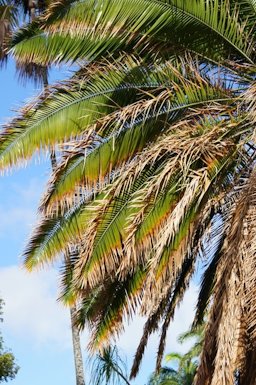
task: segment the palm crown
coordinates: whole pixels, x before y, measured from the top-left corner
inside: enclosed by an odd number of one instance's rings
[[[57,145],[59,161],[40,205],[41,221],[36,228],[25,251],[25,265],[30,269],[53,261],[71,245],[75,245],[70,267],[63,269],[63,300],[72,303],[79,300],[78,323],[82,328],[87,322],[92,330],[90,349],[102,348],[112,334],[121,332],[124,317],[132,317],[137,309],[148,317],[132,370],[132,376],[136,375],[149,335],[161,325],[157,367],[159,369],[165,345],[166,331],[194,271],[196,260],[203,253],[208,256],[209,263],[202,279],[195,324],[202,322],[205,309],[211,303],[204,350],[198,372],[197,384],[233,384],[233,373],[237,368],[241,374],[241,384],[253,384],[254,374],[252,363],[256,353],[255,324],[255,260],[254,241],[255,191],[254,187],[255,121],[255,1],[118,0],[60,1],[50,5],[43,15],[15,34],[10,51],[21,66],[29,62],[46,66],[53,63],[77,63],[81,67],[71,79],[51,87],[27,106],[5,127],[0,140],[0,166],[4,170],[30,158],[37,151],[46,151]],[[210,241],[206,242],[206,229],[210,229]]]

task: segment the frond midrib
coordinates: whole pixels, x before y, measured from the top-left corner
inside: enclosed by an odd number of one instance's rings
[[[119,87],[111,88],[105,91],[97,92],[93,93],[95,94],[87,95],[79,99],[75,99],[71,102],[68,103],[61,107],[60,107],[49,114],[45,117],[37,121],[31,126],[30,125],[28,129],[24,130],[22,134],[21,134],[13,141],[2,151],[0,153],[0,158],[14,146],[25,136],[27,136],[29,133],[31,131],[46,120],[55,115],[59,113],[59,112],[76,104],[95,97],[115,92],[116,91],[120,91],[125,89],[124,85]],[[154,88],[157,86],[155,85],[146,85],[148,86],[142,85],[144,86],[140,85],[132,86],[130,85],[125,88],[128,89],[138,89],[141,87],[149,89]]]
[[[158,112],[157,115],[167,114],[165,113],[171,114],[174,112],[181,110],[185,108],[189,108],[197,106],[203,104],[211,103],[228,101],[232,101],[234,99],[232,98],[218,98],[216,99],[212,99],[199,101],[179,106],[177,106],[168,110],[169,111],[163,110],[162,112]],[[66,178],[77,166],[83,162],[85,162],[85,158],[81,155],[67,171],[63,174],[59,180],[59,182],[63,182]],[[104,145],[105,143],[106,142],[102,143],[101,143],[99,147]],[[110,137],[106,139],[112,139],[112,136],[110,136]]]
[[[181,7],[180,7],[171,0],[170,4],[163,2],[159,0],[143,0],[148,3],[152,4],[152,2],[158,5],[166,11],[174,10],[176,9],[185,15],[193,19],[202,24],[206,27],[213,31],[228,43],[252,64],[254,64],[253,60],[242,50],[236,45],[226,36],[217,29],[212,26],[211,24],[207,24],[207,22],[190,12]],[[231,16],[229,13],[229,17],[231,20]],[[241,24],[239,24],[239,27],[241,27]]]

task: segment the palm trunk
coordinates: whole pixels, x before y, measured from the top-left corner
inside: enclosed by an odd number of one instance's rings
[[[76,385],[85,385],[82,354],[80,340],[80,333],[77,326],[74,323],[76,311],[76,306],[71,306],[70,309],[71,324],[72,334],[73,345],[74,359],[75,364],[76,380]]]
[[[74,305],[70,307],[71,330],[72,334],[73,350],[75,368],[76,380],[76,385],[85,385],[84,371],[82,355],[80,337],[80,333],[78,328],[75,323],[76,309],[76,305]],[[50,157],[51,161],[51,165],[53,172],[57,165],[57,161],[54,149],[52,149]],[[65,255],[65,262],[67,267],[71,266],[70,265],[70,258],[67,252]],[[46,83],[45,81],[45,85],[46,87]]]

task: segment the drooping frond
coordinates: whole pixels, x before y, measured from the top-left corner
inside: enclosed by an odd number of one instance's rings
[[[102,350],[104,346],[108,346],[110,339],[113,335],[118,336],[123,329],[124,320],[130,319],[135,313],[135,311],[140,302],[141,293],[146,273],[146,271],[139,268],[134,274],[127,276],[125,280],[121,281],[114,277],[105,282],[99,286],[91,290],[84,296],[81,304],[78,310],[77,317],[77,323],[80,328],[83,328],[86,323],[92,330],[91,338],[89,348],[94,351]]]
[[[164,313],[166,306],[168,302],[168,295],[165,296],[167,297],[162,298],[162,299],[157,308],[149,315],[147,320],[144,325],[142,337],[141,338],[134,357],[133,363],[130,374],[130,378],[135,378],[139,370],[140,366],[150,335],[158,329],[159,322],[160,322]],[[169,295],[170,294],[171,295],[171,287]]]
[[[216,276],[216,270],[221,256],[221,252],[225,236],[224,227],[222,223],[223,219],[217,214],[213,219],[210,229],[208,230],[210,235],[209,238],[204,240],[205,245],[203,248],[203,252],[204,256],[209,258],[209,254],[213,254],[210,262],[207,266],[202,276],[201,280],[200,291],[199,291],[196,309],[196,312],[193,323],[193,327],[196,328],[200,327],[203,324],[209,303],[211,297],[214,284],[214,280]],[[229,224],[225,224],[226,226]]]
[[[235,211],[231,220],[230,229],[222,249],[222,259],[217,268],[217,278],[214,287],[213,303],[210,312],[208,324],[205,339],[204,348],[196,380],[196,384],[202,383],[216,385],[223,381],[230,385],[234,383],[234,376],[236,371],[239,371],[241,378],[246,378],[250,384],[251,378],[245,372],[248,357],[245,353],[247,349],[254,354],[256,346],[255,343],[249,343],[246,336],[251,326],[254,333],[255,326],[246,324],[250,318],[249,314],[255,306],[246,307],[246,301],[252,298],[248,289],[252,281],[251,280],[252,275],[246,274],[246,266],[250,266],[251,259],[247,257],[248,245],[252,245],[252,240],[254,236],[255,228],[254,222],[249,222],[253,217],[255,209],[255,172],[252,172],[249,180],[243,188],[237,203]],[[255,246],[249,247],[249,251],[253,261],[255,258]],[[250,231],[247,230],[249,225]]]
[[[91,385],[101,385],[105,384],[106,385],[110,383],[117,385],[123,384],[130,385],[127,379],[126,372],[126,367],[125,363],[119,354],[116,346],[112,346],[110,345],[101,352],[97,354],[93,361],[91,372]]]
[[[160,87],[163,81],[170,83],[166,73],[158,77],[158,73],[147,76],[146,72],[131,60],[122,64],[108,65],[102,69],[93,68],[88,75],[88,79],[77,79],[69,83],[65,83],[57,87],[50,92],[44,92],[41,98],[35,100],[32,104],[25,107],[21,112],[21,116],[9,123],[1,134],[0,141],[0,163],[2,168],[14,165],[20,160],[28,159],[36,151],[46,149],[51,145],[65,141],[78,136],[105,114],[110,113],[126,103],[131,103],[142,96],[140,90],[149,90],[155,87]]]
[[[159,371],[159,366],[161,363],[163,353],[165,345],[165,341],[167,329],[174,315],[175,308],[182,300],[186,287],[189,283],[192,274],[194,270],[194,265],[197,256],[201,248],[200,240],[207,226],[215,212],[214,206],[214,202],[211,202],[200,220],[191,245],[191,251],[187,255],[182,267],[175,280],[170,281],[170,286],[165,295],[161,300],[156,309],[149,316],[145,324],[142,337],[138,346],[131,371],[131,378],[133,378],[137,375],[146,346],[150,335],[159,328],[160,321],[164,319],[161,338],[159,344],[159,351],[157,357],[157,371]]]
[[[160,337],[158,347],[156,365],[156,372],[159,373],[161,366],[163,356],[166,343],[167,331],[170,323],[174,316],[175,310],[178,305],[182,301],[184,294],[194,270],[194,264],[195,258],[191,258],[184,261],[181,271],[177,278],[165,312],[166,313],[164,319],[163,324],[161,328]]]
[[[24,252],[24,256],[25,260],[24,263],[27,269],[31,270],[44,264],[52,262],[58,255],[66,249],[68,245],[78,242],[86,228],[87,225],[90,220],[92,207],[90,205],[90,198],[87,199],[89,200],[81,201],[75,206],[64,213],[66,214],[60,213],[53,217],[42,218],[41,221],[34,230],[27,246]],[[102,197],[99,197],[98,201],[96,200],[98,204]],[[88,202],[87,209],[83,208]]]
[[[79,142],[71,153],[69,152],[54,174],[47,193],[42,203],[42,209],[46,210],[68,196],[73,194],[76,186],[88,190],[98,188],[108,182],[116,170],[119,174],[124,166],[130,160],[146,145],[178,120],[188,111],[194,111],[198,106],[198,115],[209,112],[225,114],[232,99],[228,91],[209,85],[200,77],[183,80],[178,78],[179,73],[175,73],[176,68],[169,64],[164,67],[172,72],[166,74],[169,78],[172,74],[177,78],[170,81],[170,87],[164,89],[157,95],[151,95],[114,112],[99,120],[92,129],[93,133]],[[162,81],[169,81],[161,73]],[[202,109],[205,104],[206,110]]]

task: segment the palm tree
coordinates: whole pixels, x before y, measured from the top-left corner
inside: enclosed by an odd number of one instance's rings
[[[172,358],[174,361],[178,362],[178,366],[179,366],[177,370],[166,367],[161,368],[159,372],[151,377],[149,381],[148,385],[192,385],[195,375],[197,368],[197,364],[189,359],[184,361],[182,355],[175,353]]]
[[[58,145],[62,153],[62,159],[53,174],[40,206],[42,217],[24,253],[27,269],[54,261],[71,244],[77,244],[79,252],[74,262],[71,281],[64,288],[63,295],[79,302],[77,319],[81,328],[87,323],[92,330],[90,349],[102,349],[112,335],[121,331],[123,319],[133,317],[137,310],[148,317],[135,358],[131,376],[136,375],[150,334],[162,323],[157,364],[159,369],[165,345],[167,329],[190,281],[197,260],[203,253],[209,260],[203,277],[195,324],[202,322],[205,310],[210,307],[202,359],[197,374],[196,384],[214,385],[222,383],[233,385],[235,371],[239,371],[241,384],[253,385],[255,376],[254,358],[256,353],[255,324],[255,227],[255,169],[255,0],[192,0],[103,0],[71,1],[63,0],[49,6],[44,15],[19,31],[13,39],[11,51],[19,64],[31,63],[46,65],[57,63],[77,63],[81,67],[70,80],[49,88],[47,92],[25,108],[2,132],[0,146],[0,166],[4,170],[30,158],[38,150],[43,151]],[[84,197],[78,203],[76,196],[82,192]]]
[[[172,368],[166,367],[162,367],[159,372],[154,373],[151,377],[148,385],[192,385],[198,366],[199,357],[201,353],[203,344],[204,332],[205,324],[203,323],[199,328],[193,329],[181,334],[178,338],[178,342],[182,343],[192,338],[196,339],[192,346],[187,353],[183,354],[175,353],[171,353],[166,355],[165,360],[167,363],[172,362],[177,365],[178,363],[178,367],[176,370]]]
[[[85,385],[85,380],[83,360],[81,345],[80,332],[79,328],[76,322],[77,305],[74,300],[73,303],[69,306],[70,314],[71,327],[73,348],[74,359],[76,378],[76,385]],[[71,275],[72,278],[72,272],[73,264],[72,260],[74,256],[73,255],[71,248],[70,248],[64,252],[64,263],[63,272],[64,276],[63,280],[63,284],[65,287],[67,286]],[[56,158],[53,152],[51,152],[52,165],[52,169],[54,169],[54,163],[55,161],[57,166]],[[64,296],[62,298],[63,302],[66,302]]]
[[[117,346],[109,346],[103,350],[102,354],[98,353],[94,359],[92,364],[91,379],[91,385],[106,385],[123,384],[130,385],[130,384],[127,378],[126,371],[125,363],[120,356],[118,351]]]

